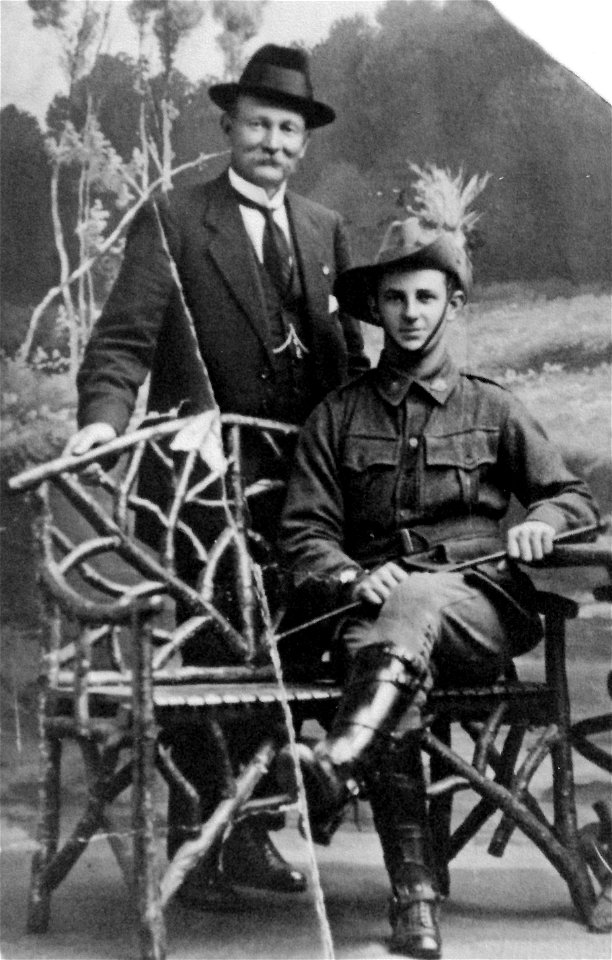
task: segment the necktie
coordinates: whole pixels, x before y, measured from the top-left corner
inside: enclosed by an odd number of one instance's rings
[[[287,293],[292,273],[291,255],[289,244],[283,230],[274,219],[272,209],[263,206],[245,197],[241,194],[237,194],[238,201],[241,205],[256,209],[263,214],[265,221],[263,240],[263,260],[264,266],[280,298],[284,299]]]

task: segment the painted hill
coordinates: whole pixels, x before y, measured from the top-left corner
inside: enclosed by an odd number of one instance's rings
[[[477,250],[478,276],[482,282],[510,280],[531,281],[561,276],[571,283],[611,279],[611,107],[585,84],[504,19],[487,0],[470,0],[440,4],[419,0],[391,0],[381,9],[376,27],[359,18],[338,22],[328,39],[313,51],[317,94],[336,108],[339,119],[324,134],[313,137],[301,184],[317,199],[341,210],[350,222],[359,258],[373,255],[386,222],[400,215],[410,177],[407,161],[463,167],[469,172],[490,170],[492,179],[479,204],[483,211]]]

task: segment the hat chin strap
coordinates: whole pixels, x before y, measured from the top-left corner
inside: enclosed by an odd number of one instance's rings
[[[448,302],[440,319],[423,344],[415,354],[423,357],[433,352],[441,339],[443,334],[447,319]]]
[[[387,361],[395,370],[401,371],[416,379],[435,375],[444,364],[447,354],[447,350],[444,341],[444,331],[447,318],[445,309],[444,313],[422,346],[416,351],[406,351],[386,335],[384,351]]]

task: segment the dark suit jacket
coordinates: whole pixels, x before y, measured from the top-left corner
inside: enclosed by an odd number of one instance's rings
[[[274,418],[276,392],[262,285],[256,261],[226,172],[216,180],[184,190],[144,207],[135,218],[128,236],[122,268],[88,344],[78,377],[80,426],[101,420],[124,432],[133,410],[138,389],[151,369],[149,410],[168,411],[184,400],[192,400],[201,407],[210,405],[195,358],[193,338],[186,321],[182,298],[193,316],[198,346],[207,368],[215,399],[221,411]],[[366,368],[359,323],[329,310],[335,276],[350,266],[347,237],[338,214],[289,191],[287,204],[307,308],[317,401],[349,375]],[[160,220],[180,279],[180,291],[173,277],[160,230]]]

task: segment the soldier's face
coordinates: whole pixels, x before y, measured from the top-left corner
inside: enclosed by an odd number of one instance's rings
[[[306,151],[308,135],[304,118],[301,114],[287,108],[274,105],[255,97],[240,95],[233,111],[223,116],[221,124],[231,146],[231,164],[235,172],[250,182],[264,189],[271,195],[293,174]]]
[[[427,343],[438,326],[454,317],[463,301],[463,295],[458,291],[449,296],[446,273],[433,269],[419,269],[413,270],[399,269],[382,275],[378,285],[377,297],[371,303],[372,312],[382,323],[387,337],[403,350],[409,353],[418,353]]]

